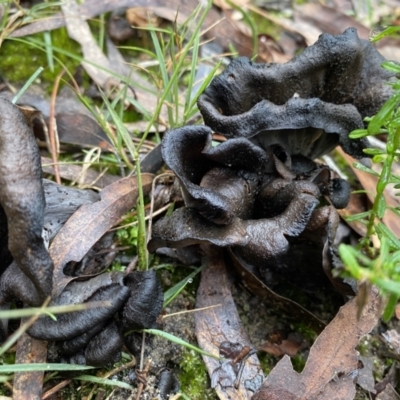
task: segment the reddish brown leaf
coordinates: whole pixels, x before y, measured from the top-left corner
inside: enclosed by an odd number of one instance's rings
[[[339,152],[351,167],[361,184],[366,191],[368,197],[371,202],[373,202],[376,195],[376,186],[378,181],[377,177],[361,170],[354,168],[353,163],[357,161],[352,158],[352,157],[346,154],[342,150],[338,148]],[[386,210],[385,214],[382,219],[384,224],[394,233],[396,237],[400,237],[400,219],[395,213],[390,210]],[[399,206],[399,200],[392,191],[390,187],[387,187],[384,192],[384,195],[387,206],[395,208]]]
[[[373,288],[370,293],[367,303],[363,310],[359,321],[357,318],[358,310],[356,297],[344,305],[333,320],[320,335],[312,347],[303,372],[299,374],[293,370],[289,357],[285,356],[277,365],[266,379],[258,392],[253,396],[253,400],[315,400],[334,399],[349,400],[354,398],[355,390],[353,380],[357,375],[358,359],[355,347],[361,338],[372,330],[378,321],[380,314],[380,303],[377,291]]]
[[[36,372],[27,372],[15,373],[14,377],[13,394],[13,399],[40,400],[42,397],[42,388],[44,371],[40,371]],[[18,341],[16,356],[16,363],[20,364],[31,363],[45,363],[47,356],[47,342],[38,340],[31,338],[28,334],[24,333]]]
[[[196,337],[201,348],[210,353],[219,356],[220,344],[224,342],[239,343],[244,346],[252,346],[240,322],[239,316],[230,291],[230,283],[223,258],[223,253],[219,248],[205,247],[207,254],[205,262],[206,266],[202,273],[201,282],[197,294],[196,308],[218,305],[219,306],[195,313],[196,331]],[[257,356],[253,355],[245,360],[239,387],[235,390],[234,384],[225,387],[218,375],[221,370],[221,364],[218,360],[208,357],[203,358],[212,380],[216,383],[215,389],[220,399],[248,400],[261,383],[263,378],[263,374]],[[249,389],[252,385],[254,390]]]
[[[101,197],[100,201],[95,203],[81,206],[69,219],[54,239],[50,247],[49,251],[54,263],[53,288],[53,297],[56,297],[74,277],[66,277],[63,272],[64,266],[71,261],[80,261],[93,245],[112,227],[116,224],[125,213],[135,206],[138,194],[137,181],[137,177],[131,176],[120,180],[107,187],[100,193]],[[151,186],[153,175],[149,174],[142,174],[143,191],[148,194]]]

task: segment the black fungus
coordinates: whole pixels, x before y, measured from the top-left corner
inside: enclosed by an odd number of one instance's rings
[[[123,343],[122,336],[116,322],[114,321],[94,337],[89,343],[85,351],[85,357],[87,365],[96,366],[102,366],[119,361],[121,354],[121,350]]]
[[[355,29],[351,28],[339,35],[322,34],[316,43],[285,64],[256,64],[245,58],[239,58],[231,62],[222,74],[215,78],[209,86],[199,98],[198,105],[206,124],[217,132],[229,137],[247,137],[265,149],[272,144],[279,143],[291,154],[302,154],[312,159],[322,156],[339,144],[348,153],[356,157],[364,157],[363,149],[368,143],[365,139],[349,140],[348,135],[352,130],[363,127],[363,118],[375,114],[393,91],[387,83],[395,74],[381,68],[381,64],[385,60],[368,41],[359,39]]]
[[[53,263],[45,247],[42,236],[42,232],[45,208],[45,200],[43,187],[40,154],[33,133],[22,112],[14,105],[0,96],[0,203],[7,217],[8,233],[8,248],[16,264],[33,283],[42,299],[50,294],[52,289],[52,281]]]
[[[122,310],[122,318],[125,330],[149,328],[155,327],[157,318],[161,313],[163,305],[163,294],[161,285],[156,274],[156,270],[149,270],[147,271],[135,271],[126,276],[124,280],[125,285],[130,289],[131,295],[125,304]]]
[[[384,58],[366,41],[359,39],[354,29],[348,29],[343,34],[335,36],[323,34],[316,43],[286,64],[256,64],[245,58],[234,59],[221,74],[213,79],[197,102],[206,126],[187,126],[171,130],[163,137],[162,154],[166,163],[175,173],[181,185],[185,206],[155,223],[148,247],[152,252],[161,247],[179,248],[202,243],[207,243],[230,248],[239,261],[254,270],[267,280],[271,268],[282,269],[290,264],[295,268],[311,259],[310,265],[319,267],[338,288],[341,284],[332,277],[331,269],[340,265],[333,243],[337,225],[334,221],[337,216],[336,208],[345,208],[350,198],[350,185],[345,181],[335,177],[330,168],[314,160],[339,145],[349,154],[358,158],[364,156],[363,150],[368,144],[367,139],[349,139],[349,132],[364,126],[363,118],[377,111],[392,93],[392,87],[387,84],[395,75],[381,68]],[[212,131],[226,136],[226,141],[214,147],[212,143]]]
[[[70,339],[91,329],[97,324],[109,319],[121,308],[128,298],[130,294],[129,288],[116,284],[112,284],[108,286],[103,287],[86,300],[87,302],[110,301],[110,306],[106,307],[102,306],[72,313],[58,315],[56,321],[47,316],[39,319],[28,331],[29,335],[35,338],[45,340],[65,340]]]

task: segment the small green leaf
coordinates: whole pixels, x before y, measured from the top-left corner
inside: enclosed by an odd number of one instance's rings
[[[386,152],[383,150],[372,148],[366,148],[368,149],[363,149],[363,151],[365,154],[374,155],[378,155],[385,154],[386,156]]]
[[[203,268],[203,266],[200,266],[194,271],[178,283],[172,287],[167,290],[164,294],[164,307],[165,307],[173,301],[186,286]]]
[[[342,244],[339,247],[339,253],[342,260],[345,265],[346,269],[357,279],[361,279],[362,275],[361,276],[360,270],[361,266],[359,265],[354,253],[354,249],[350,246]]]
[[[371,42],[375,42],[378,41],[387,36],[396,34],[397,33],[400,31],[400,27],[398,26],[392,26],[385,28],[383,31],[371,38]]]
[[[381,66],[385,69],[391,72],[398,73],[400,73],[400,64],[396,63],[398,62],[390,61],[384,61]]]
[[[75,371],[91,369],[96,368],[89,366],[84,366],[72,364],[50,363],[28,363],[25,364],[0,365],[0,373],[12,373],[21,372],[44,371]]]
[[[373,280],[373,284],[374,283],[381,288],[386,291],[393,294],[400,296],[400,282],[396,282],[387,278],[381,279],[383,278],[376,278],[374,279]]]
[[[384,312],[382,317],[385,322],[389,322],[389,321],[392,317],[394,314],[396,305],[399,298],[399,294],[391,294],[386,305]]]
[[[132,386],[127,383],[119,381],[103,378],[98,377],[90,375],[82,375],[74,378],[72,379],[78,380],[91,382],[103,385],[107,385],[119,387],[130,390],[134,390],[133,386]]]
[[[369,211],[360,213],[345,217],[345,220],[348,222],[360,221],[361,220],[366,219],[370,216],[371,212],[371,210]]]
[[[349,134],[349,138],[354,139],[361,138],[369,135],[368,130],[366,129],[358,129],[353,131]]]
[[[375,155],[372,160],[374,164],[375,163],[381,163],[385,161],[387,157],[387,155],[386,154],[383,154],[379,155]]]
[[[376,115],[372,119],[368,126],[368,130],[369,134],[376,134],[380,132],[380,128],[388,122],[394,110],[397,106],[400,100],[400,92],[396,92],[392,97],[388,99]]]
[[[378,223],[376,227],[376,230],[382,240],[383,236],[387,238],[391,247],[395,250],[400,250],[400,243],[399,239],[395,236],[393,232],[382,223]]]
[[[358,162],[354,162],[356,163],[353,163],[353,166],[358,169],[364,172],[366,172],[370,174],[378,177],[380,176],[379,173],[376,172],[370,168],[366,167],[366,166]]]

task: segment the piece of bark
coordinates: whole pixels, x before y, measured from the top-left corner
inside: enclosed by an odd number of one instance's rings
[[[205,262],[206,266],[202,273],[201,282],[197,294],[196,308],[217,306],[206,310],[195,312],[196,334],[198,342],[202,349],[218,357],[220,348],[222,342],[239,343],[244,346],[252,346],[240,322],[239,316],[231,294],[229,281],[221,249],[211,246],[203,246],[207,254]],[[223,383],[223,377],[218,375],[223,371],[223,365],[218,360],[205,356],[203,358],[210,375],[215,384],[215,389],[220,399],[234,399],[241,400],[250,399],[253,393],[259,386],[263,378],[263,374],[257,356],[253,354],[244,361],[244,367],[241,377],[234,374],[230,383],[225,378]],[[234,382],[238,378],[240,382],[239,387],[235,389]]]
[[[24,399],[25,400],[40,400],[42,397],[42,388],[44,371],[38,371],[36,372],[19,372],[14,374],[13,397],[14,400]],[[45,363],[47,356],[47,342],[34,339],[25,332],[18,341],[15,361],[17,364],[30,363]]]

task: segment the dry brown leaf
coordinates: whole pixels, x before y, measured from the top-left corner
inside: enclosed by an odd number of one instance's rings
[[[25,372],[15,373],[14,377],[13,392],[13,399],[40,400],[42,397],[42,388],[44,371],[39,371],[35,372]],[[35,363],[45,363],[47,358],[47,342],[38,340],[31,338],[28,334],[24,333],[18,341],[16,355],[16,363],[20,364]]]
[[[99,85],[104,89],[108,89],[119,84],[118,78],[112,75],[112,71],[120,75],[122,70],[116,70],[114,62],[107,58],[98,45],[91,32],[88,24],[80,12],[80,8],[75,0],[65,0],[61,6],[64,14],[69,36],[81,45],[84,61],[82,64],[89,76]],[[130,81],[135,83],[134,96],[139,103],[150,113],[154,113],[158,104],[157,92],[156,88],[134,71],[128,68],[126,76],[129,76]],[[127,92],[132,92],[129,88]]]
[[[370,29],[360,23],[352,17],[345,14],[340,11],[333,8],[316,3],[308,3],[295,7],[294,17],[296,22],[308,23],[313,26],[318,28],[322,32],[323,32],[335,35],[340,34],[345,30],[350,27],[356,28],[359,37],[365,39],[369,38]]]
[[[387,384],[385,388],[376,398],[376,400],[400,400],[400,396],[396,391],[391,384]]]
[[[84,175],[82,175],[83,167],[78,165],[71,164],[67,164],[59,163],[58,167],[61,178],[71,181],[78,180],[76,179],[82,177],[82,179],[79,179],[79,184],[86,187],[90,187],[94,186],[98,188],[102,189],[111,184],[119,180],[120,177],[113,175],[106,174],[102,174],[97,171],[90,169],[86,169]],[[45,157],[41,157],[42,169],[45,173],[50,174],[54,174],[53,163],[52,159]]]
[[[122,179],[103,189],[100,194],[101,200],[95,203],[81,206],[69,219],[54,239],[50,247],[49,251],[54,264],[53,287],[53,297],[57,297],[68,283],[74,278],[65,276],[63,270],[66,264],[71,261],[80,261],[95,243],[112,227],[116,224],[125,213],[135,206],[138,197],[137,178],[134,176]],[[143,192],[146,193],[150,192],[153,175],[144,173],[142,176]]]
[[[220,305],[209,309],[195,312],[196,334],[198,342],[202,349],[217,356],[219,355],[220,345],[224,342],[239,343],[244,346],[252,346],[240,322],[239,316],[231,294],[229,281],[221,249],[210,246],[204,247],[207,254],[205,262],[206,267],[202,272],[201,282],[197,294],[196,308]],[[252,354],[245,362],[238,389],[232,385],[227,387],[223,385],[217,375],[222,367],[218,360],[204,356],[203,358],[212,380],[216,381],[215,389],[220,399],[239,400],[250,399],[254,391],[258,388],[262,381],[263,375],[257,356]],[[247,389],[253,386],[253,390]]]
[[[355,348],[361,338],[372,330],[378,321],[380,314],[380,299],[376,289],[372,288],[366,305],[363,310],[359,320],[357,318],[358,311],[357,298],[354,298],[344,305],[333,320],[319,336],[312,347],[303,372],[299,374],[293,370],[289,357],[284,356],[265,380],[261,389],[253,396],[253,400],[323,400],[337,398],[344,400],[354,399],[355,390],[353,381],[358,372],[358,357]]]
[[[353,163],[357,161],[350,156],[345,153],[342,149],[338,148],[337,150],[350,166],[357,177],[362,186],[366,190],[368,198],[372,203],[376,195],[376,186],[378,181],[377,177],[361,170],[354,168]],[[387,209],[382,219],[383,223],[393,232],[396,237],[400,237],[400,218],[395,213],[388,209]],[[388,186],[384,192],[384,196],[387,206],[395,208],[395,207],[399,207],[399,197],[396,197],[392,187]]]

